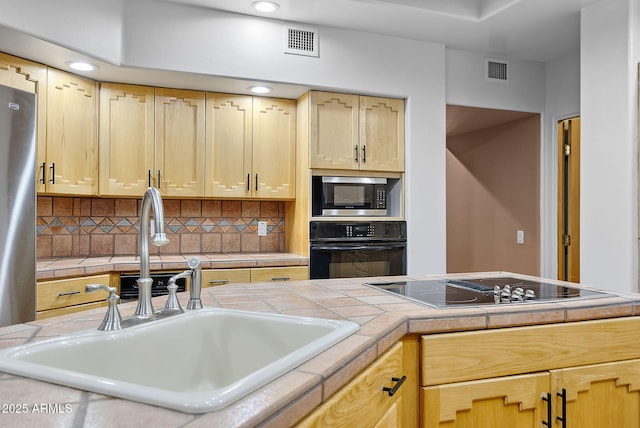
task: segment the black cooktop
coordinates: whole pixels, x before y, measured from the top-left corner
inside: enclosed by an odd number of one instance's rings
[[[438,307],[458,307],[480,305],[513,304],[527,304],[554,301],[568,299],[593,298],[611,296],[608,293],[536,281],[526,280],[509,277],[493,277],[489,278],[456,280],[452,279],[424,280],[412,280],[393,282],[374,282],[365,284],[370,286]]]

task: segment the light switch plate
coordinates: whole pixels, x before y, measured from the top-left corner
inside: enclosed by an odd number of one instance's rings
[[[265,221],[258,221],[258,236],[266,236],[267,234],[267,222]]]
[[[524,244],[524,231],[522,230],[517,230],[517,244]]]

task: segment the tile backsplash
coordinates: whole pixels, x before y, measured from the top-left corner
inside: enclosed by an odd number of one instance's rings
[[[165,227],[170,243],[160,248],[150,246],[150,254],[177,254],[263,252],[284,252],[284,202],[276,201],[184,200],[164,199]],[[109,199],[85,197],[58,197],[38,196],[37,201],[36,238],[37,258],[135,255],[139,253],[138,238],[140,199]],[[259,237],[257,233],[258,221],[267,221],[267,235]]]

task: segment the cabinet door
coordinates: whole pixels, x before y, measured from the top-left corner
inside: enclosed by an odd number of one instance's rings
[[[404,100],[361,96],[360,101],[360,169],[376,171],[393,171],[400,172],[404,171]]]
[[[294,100],[253,97],[253,143],[252,156],[253,162],[252,187],[253,197],[261,199],[295,199],[295,183],[296,101]]]
[[[104,196],[141,196],[150,184],[150,175],[154,167],[154,88],[143,86],[103,83],[100,90],[100,194]]]
[[[155,94],[156,115],[155,119],[156,123],[155,178],[160,180],[156,184],[164,196],[195,197],[204,195],[205,137],[205,113],[204,109],[205,97],[204,92],[171,89],[157,88]]]
[[[38,168],[36,174],[36,190],[43,193],[46,189],[44,176],[46,164],[46,100],[47,88],[46,81],[47,71],[46,66],[1,53],[0,54],[0,84],[37,94],[37,107],[36,130],[37,152],[36,156]]]
[[[97,103],[98,94],[97,85],[94,81],[56,70],[48,69],[46,162],[48,167],[46,189],[48,193],[87,195],[98,195],[98,186]]]
[[[237,95],[213,93],[206,93],[206,175],[205,192],[206,196],[221,197],[247,197],[251,196],[250,181],[252,170],[252,97]]]
[[[445,427],[449,428],[460,427],[498,427],[521,428],[539,428],[542,422],[547,420],[547,403],[541,398],[549,389],[549,374],[544,372],[525,375],[449,384],[423,388],[422,395],[423,415],[423,427],[428,428]]]
[[[551,370],[551,390],[554,395],[554,416],[564,417],[567,427],[599,427],[634,428],[640,427],[640,360],[625,361],[557,370]],[[556,393],[561,393],[564,388],[566,399],[566,415],[562,415],[562,398]]]
[[[382,388],[387,387],[394,387],[392,378],[401,378],[404,372],[403,365],[403,346],[400,341],[390,349],[348,384],[332,396],[322,405],[301,422],[300,427],[372,427],[376,426],[387,427],[393,426],[401,420],[403,407],[401,401],[404,389],[409,387],[410,380],[402,384],[394,395],[390,396]]]
[[[309,120],[310,146],[310,168],[335,169],[358,169],[359,137],[358,119],[359,115],[359,97],[355,95],[311,91],[310,96]]]

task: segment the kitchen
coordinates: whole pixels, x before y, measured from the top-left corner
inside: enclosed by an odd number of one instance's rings
[[[468,74],[484,61],[484,55],[449,48],[433,43],[406,40],[398,47],[397,39],[332,28],[322,28],[321,37],[322,54],[319,60],[271,54],[263,45],[250,50],[245,33],[256,32],[279,39],[281,26],[268,21],[217,12],[205,12],[165,3],[149,8],[150,3],[125,4],[128,25],[124,26],[126,33],[136,40],[121,46],[122,34],[101,21],[114,19],[113,11],[105,10],[100,21],[84,28],[103,36],[87,35],[76,49],[85,52],[101,52],[100,56],[131,67],[147,67],[196,73],[193,83],[204,74],[244,77],[252,75],[239,62],[251,64],[250,70],[260,70],[260,80],[292,83],[296,85],[311,83],[324,88],[366,94],[373,88],[386,95],[407,98],[407,119],[406,212],[410,236],[408,265],[410,274],[445,272],[444,193],[444,128],[445,104],[473,105],[545,113],[553,117],[577,111],[587,117],[598,102],[593,100],[588,79],[571,97],[554,100],[561,92],[550,90],[556,82],[570,76],[587,79],[601,67],[590,53],[589,32],[584,33],[582,61],[594,61],[583,70],[577,67],[576,55],[550,63],[547,69],[541,61],[510,60],[513,72],[511,84],[498,87]],[[601,268],[583,277],[584,282],[605,287],[619,287],[619,291],[635,291],[634,257],[637,253],[632,216],[638,211],[626,198],[637,174],[629,168],[619,168],[619,163],[615,171],[595,169],[593,179],[616,179],[614,187],[625,197],[618,201],[618,193],[602,190],[592,193],[592,204],[585,211],[598,216],[597,224],[613,215],[605,239],[601,237],[602,226],[595,225],[584,232],[593,234],[585,256],[589,269]],[[21,25],[27,33],[37,34],[50,28],[46,22],[27,22],[16,5],[11,5],[3,23],[9,27]],[[583,28],[601,26],[594,8],[583,12]],[[229,19],[228,27],[221,22],[215,29],[208,27],[204,16]],[[605,160],[613,158],[627,166],[631,157],[623,150],[625,160],[617,159],[613,153],[599,154]],[[64,20],[64,13],[48,9],[41,19],[59,16],[58,22]],[[548,261],[542,265],[541,274],[550,278],[553,270]],[[59,34],[61,45],[74,45],[69,34]],[[594,124],[611,118],[611,112],[599,112]],[[333,64],[349,64],[345,73],[336,74]],[[621,2],[613,12],[616,18],[627,14]],[[232,43],[222,46],[215,41],[230,39],[238,41],[246,50]],[[606,97],[629,96],[626,90],[610,91]],[[205,35],[195,45],[191,38],[200,31],[206,31]],[[625,134],[615,141],[632,145],[632,139]],[[605,213],[600,208],[603,193],[610,209]],[[618,99],[607,99],[608,104],[627,105]],[[619,248],[624,256],[614,256],[609,248]],[[544,141],[551,141],[546,126],[542,132]],[[107,46],[94,46],[107,40],[119,41]],[[366,54],[374,43],[376,57]],[[133,70],[132,79],[144,79],[140,74]],[[546,258],[553,260],[553,251],[546,250]],[[52,29],[54,36],[68,29]],[[618,25],[609,24],[618,37]],[[617,133],[632,128],[630,122]],[[624,229],[610,234],[610,227]],[[79,14],[83,13],[83,5],[77,5]],[[188,46],[193,46],[197,53],[189,52]],[[619,73],[632,73],[621,67]],[[547,201],[551,192],[547,183]],[[625,221],[617,221],[622,212]],[[548,86],[550,96],[544,98]],[[46,40],[56,40],[51,34]],[[374,69],[376,73],[360,71]],[[577,106],[578,99],[585,104]]]

